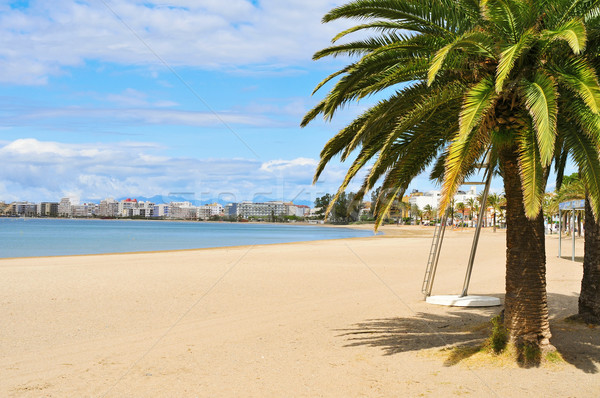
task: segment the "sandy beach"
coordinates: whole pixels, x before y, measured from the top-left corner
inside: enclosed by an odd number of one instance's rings
[[[0,260],[0,397],[388,397],[392,396],[547,397],[595,397],[600,389],[600,329],[565,322],[563,318],[576,313],[582,270],[583,240],[577,240],[577,262],[570,261],[570,243],[563,245],[563,258],[557,258],[557,235],[547,237],[548,292],[554,344],[566,362],[529,369],[518,368],[514,363],[500,363],[461,357],[448,347],[480,344],[485,336],[487,321],[502,308],[460,308],[435,306],[424,302],[420,290],[433,230],[425,227],[385,226],[383,236],[338,240],[172,252],[14,259]],[[483,230],[469,293],[504,297],[505,233]],[[457,294],[461,289],[473,234],[473,230],[447,231],[433,294]]]

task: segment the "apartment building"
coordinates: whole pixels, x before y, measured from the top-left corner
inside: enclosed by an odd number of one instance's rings
[[[100,202],[97,216],[104,217],[117,217],[119,214],[119,202],[112,198],[106,198]]]
[[[62,198],[58,206],[58,216],[61,217],[70,217],[72,213],[71,212],[71,202],[69,198]]]
[[[123,217],[144,217],[148,218],[153,216],[154,210],[154,203],[141,201],[139,202],[135,199],[128,198],[118,202],[118,216]]]
[[[436,190],[432,190],[424,193],[416,191],[411,194],[408,200],[411,206],[416,204],[421,211],[428,205],[435,209],[438,208],[441,197],[441,191]],[[464,203],[470,198],[477,199],[477,194],[476,187],[472,186],[468,191],[458,191],[454,197],[454,202],[457,203],[461,202]]]
[[[224,211],[224,207],[218,203],[211,203],[213,204],[198,206],[197,209],[197,219],[207,220],[214,216],[218,216],[222,215]]]
[[[239,217],[246,219],[250,218],[275,217],[283,215],[287,215],[287,205],[283,202],[277,201],[257,203],[246,201],[245,202],[233,203],[227,205],[226,207],[225,214],[231,216],[238,218]]]
[[[197,218],[197,207],[193,206],[191,202],[171,202],[169,210],[169,218],[180,219],[185,219],[189,220]]]
[[[170,211],[170,205],[168,204],[155,204],[154,206],[153,217],[161,217],[165,218],[169,216],[170,214],[169,209]]]
[[[58,216],[58,209],[59,203],[55,202],[42,202],[39,204],[38,211],[38,215],[42,216],[43,217],[54,217]]]
[[[90,203],[82,203],[84,204],[71,205],[71,217],[91,217],[98,212],[98,204]]]
[[[11,204],[11,208],[10,213],[15,215],[24,216],[35,216],[38,214],[37,210],[37,206],[35,203],[25,202],[15,202]]]

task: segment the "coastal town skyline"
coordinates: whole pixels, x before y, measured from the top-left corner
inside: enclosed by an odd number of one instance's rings
[[[237,219],[287,217],[291,216],[294,220],[324,218],[324,208],[335,197],[328,193],[311,202],[275,200],[264,197],[256,197],[252,200],[226,200],[222,197],[202,200],[177,196],[164,196],[158,195],[148,198],[144,197],[134,198],[108,198],[98,201],[81,202],[76,199],[65,197],[57,201],[32,202],[23,200],[10,202],[0,201],[0,216],[23,217],[64,217],[87,218],[91,217],[112,218],[126,217],[214,220],[226,218]],[[391,209],[392,217],[406,217],[415,209],[433,214],[438,207],[442,191],[434,190],[423,192],[416,189],[401,198],[406,206]],[[367,196],[357,204],[350,207],[346,201],[348,197],[338,199],[336,206],[344,206],[347,216],[353,215],[356,220],[361,220],[365,214],[371,220],[373,216],[371,198]],[[480,194],[474,185],[468,191],[459,190],[454,196],[455,204],[463,204],[463,209],[468,208],[471,215],[471,206],[479,208]]]

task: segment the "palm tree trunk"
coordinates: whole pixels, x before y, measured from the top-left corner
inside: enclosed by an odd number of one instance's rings
[[[533,221],[527,218],[524,210],[522,189],[518,166],[518,154],[516,146],[511,146],[500,151],[500,159],[504,180],[504,184],[507,204],[506,217],[507,232],[506,287],[504,320],[511,340],[522,353],[523,348],[531,347],[543,350],[552,348],[549,341],[551,335],[549,326],[546,287],[545,244],[543,217],[542,211]]]
[[[586,197],[585,206],[585,241],[583,267],[583,275],[579,300],[579,316],[588,323],[600,324],[600,223],[595,219],[588,199]]]

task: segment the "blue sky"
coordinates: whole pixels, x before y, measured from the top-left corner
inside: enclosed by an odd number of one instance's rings
[[[334,133],[375,100],[366,100],[343,111],[330,124],[318,121],[303,129],[298,126],[302,117],[325,93],[310,94],[317,83],[344,64],[344,60],[311,61],[312,53],[328,45],[331,37],[350,24],[346,22],[320,24],[321,16],[342,1],[308,0],[236,0],[112,1],[30,1],[0,2],[0,163],[0,200],[57,200],[65,196],[96,201],[106,197],[166,195],[173,192],[186,192],[200,200],[226,195],[233,200],[248,200],[261,195],[278,199],[311,201],[322,194],[335,191],[344,175],[345,164],[333,163],[314,187],[311,180],[321,148]],[[410,187],[425,190],[433,187],[423,175]]]

